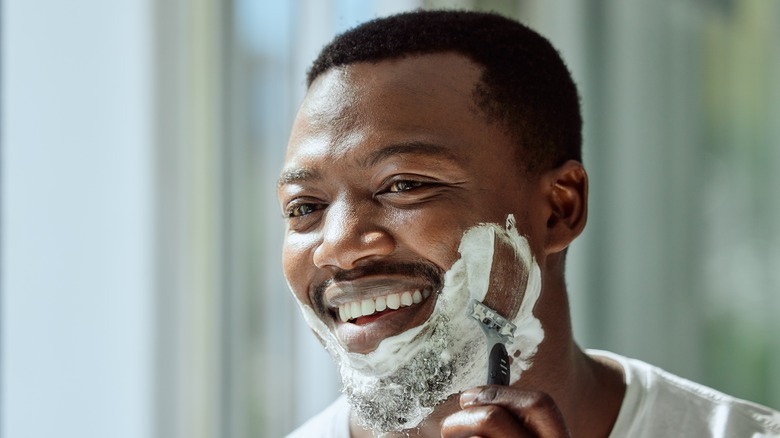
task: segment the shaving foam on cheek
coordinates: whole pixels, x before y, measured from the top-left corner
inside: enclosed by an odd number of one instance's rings
[[[455,342],[453,350],[460,348],[468,350],[468,354],[472,359],[471,363],[463,373],[463,379],[454,382],[453,393],[484,384],[484,376],[488,361],[483,334],[466,315],[468,302],[472,298],[482,302],[488,293],[491,271],[494,263],[493,256],[496,239],[512,248],[517,258],[516,263],[519,269],[528,270],[527,280],[522,302],[516,316],[509,315],[509,319],[517,326],[513,343],[506,346],[512,357],[511,370],[511,383],[517,382],[523,372],[531,366],[531,361],[545,335],[540,322],[533,314],[533,309],[539,297],[541,289],[541,273],[538,265],[534,260],[527,239],[520,235],[516,227],[513,215],[508,215],[505,228],[495,224],[482,224],[468,230],[464,234],[459,249],[461,257],[446,274],[443,291],[439,300],[441,305],[447,309],[446,313],[450,316]]]

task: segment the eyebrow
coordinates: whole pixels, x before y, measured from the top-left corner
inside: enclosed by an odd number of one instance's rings
[[[373,166],[386,159],[401,155],[410,155],[427,156],[437,158],[443,158],[452,161],[457,161],[457,157],[446,147],[431,143],[413,141],[388,145],[368,155],[360,164],[365,167]],[[307,168],[295,168],[282,172],[277,182],[278,188],[288,184],[294,184],[306,181],[317,180],[322,179],[322,174],[315,169]]]
[[[281,187],[287,184],[293,184],[305,181],[314,180],[319,180],[323,177],[318,171],[306,168],[297,168],[282,172],[277,182],[277,188]]]
[[[445,158],[453,161],[457,161],[456,157],[449,148],[437,144],[414,141],[410,142],[392,144],[384,147],[370,154],[362,164],[366,166],[373,166],[386,159],[394,156],[403,155],[415,155],[428,156],[436,158]]]

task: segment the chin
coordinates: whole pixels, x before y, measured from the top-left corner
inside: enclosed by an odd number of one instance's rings
[[[344,392],[363,427],[379,432],[400,431],[416,427],[450,396],[468,387],[475,386],[484,378],[483,373],[475,364],[474,353],[485,349],[480,334],[469,340],[458,339],[446,315],[436,313],[424,328],[416,332],[409,351],[396,351],[394,357],[385,357],[386,351],[378,350],[366,355],[340,355],[335,359],[339,362]],[[392,370],[386,370],[387,362],[396,362]]]

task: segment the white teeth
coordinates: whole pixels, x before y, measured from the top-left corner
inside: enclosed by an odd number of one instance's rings
[[[400,298],[399,294],[392,294],[387,296],[386,301],[387,299],[387,307],[391,309],[396,310],[400,307]]]
[[[342,305],[343,306],[339,306],[339,317],[342,322],[344,322],[348,321],[349,317],[346,315],[345,310],[346,306]]]
[[[357,318],[361,316],[362,316],[361,306],[360,302],[355,301],[350,304],[351,308],[350,309],[350,315],[351,319]]]
[[[385,310],[387,306],[386,305],[386,301],[385,297],[377,297],[375,301],[375,307],[377,312],[380,312]]]
[[[365,316],[373,314],[375,311],[374,300],[369,298],[370,299],[366,299],[362,300],[361,305],[362,315]]]
[[[432,294],[431,288],[424,288],[413,291],[409,291],[373,298],[367,298],[359,301],[355,301],[338,306],[338,316],[340,320],[344,322],[364,316],[366,316],[389,309],[396,310],[402,307],[406,307],[420,303]]]

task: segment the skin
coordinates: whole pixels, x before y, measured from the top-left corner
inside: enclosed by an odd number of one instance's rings
[[[543,290],[534,312],[546,331],[532,367],[511,387],[479,387],[454,396],[435,410],[411,436],[485,436],[606,437],[615,421],[624,392],[622,373],[616,364],[597,361],[581,352],[572,338],[564,276],[564,250],[584,227],[587,215],[587,175],[581,164],[572,160],[556,168],[529,174],[516,162],[514,141],[499,123],[489,121],[474,103],[472,94],[482,69],[461,55],[443,53],[370,63],[358,63],[326,71],[311,86],[295,120],[278,189],[279,200],[287,220],[283,257],[284,273],[298,302],[310,306],[350,352],[369,353],[386,337],[419,325],[431,314],[435,299],[358,324],[340,322],[333,309],[344,300],[431,285],[423,275],[369,270],[373,267],[409,263],[424,263],[445,271],[458,259],[457,248],[464,230],[483,222],[504,223],[508,214],[515,215],[520,233],[526,236],[542,272]],[[510,297],[487,297],[491,306],[502,312],[515,305]],[[362,429],[352,420],[352,437],[373,436]]]

